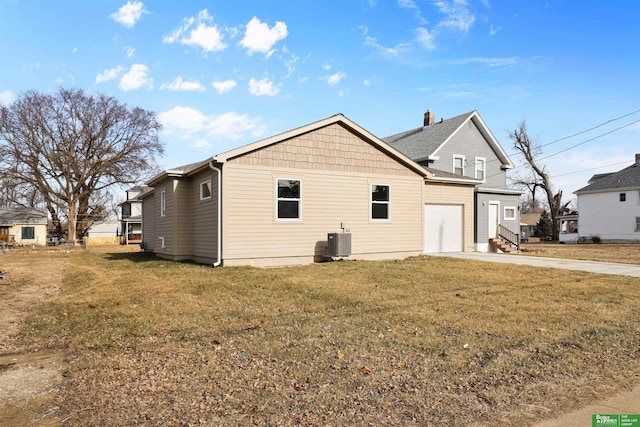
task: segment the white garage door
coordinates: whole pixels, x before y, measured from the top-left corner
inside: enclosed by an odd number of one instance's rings
[[[463,249],[463,210],[461,205],[425,205],[425,237],[424,252],[429,253],[452,252],[461,252]]]

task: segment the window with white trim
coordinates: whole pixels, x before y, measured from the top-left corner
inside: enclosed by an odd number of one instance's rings
[[[504,219],[507,220],[515,220],[516,218],[516,207],[504,207]]]
[[[464,156],[456,155],[454,155],[453,160],[453,173],[457,175],[464,176],[464,172],[465,158]]]
[[[619,193],[619,201],[621,202],[625,202],[626,200],[626,193]]]
[[[277,219],[282,220],[294,220],[301,219],[301,180],[295,179],[277,179]]]
[[[201,183],[200,186],[200,200],[203,200],[210,199],[212,194],[212,184],[211,180],[207,180],[207,181]]]
[[[390,195],[390,190],[389,185],[385,185],[371,184],[371,220],[388,220],[390,217],[389,213]]]
[[[160,214],[163,218],[166,214],[166,191],[164,190],[162,190],[160,194]]]
[[[479,180],[483,180],[484,182],[486,175],[486,159],[481,157],[476,157],[475,160],[475,178]]]

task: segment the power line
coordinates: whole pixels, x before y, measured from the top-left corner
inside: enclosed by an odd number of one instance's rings
[[[586,140],[555,153],[542,157],[536,160],[543,160],[557,155],[577,147],[586,143],[602,137],[622,129],[630,126],[636,123],[640,123],[640,119],[635,121],[634,121],[607,132]]]
[[[636,110],[630,113],[611,119],[610,119],[593,127],[561,138],[551,141],[540,146],[540,148],[571,138],[588,132],[596,129],[605,125],[624,118],[637,113],[640,112],[640,110]]]
[[[630,162],[628,161],[622,161],[624,162],[619,162],[601,166],[575,171],[562,174],[556,175],[551,176],[551,178],[561,177],[564,176],[580,173],[604,168],[612,166],[615,166],[623,164],[627,164]]]

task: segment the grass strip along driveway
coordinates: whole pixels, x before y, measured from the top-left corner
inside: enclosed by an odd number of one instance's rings
[[[572,405],[629,389],[640,376],[640,279],[469,261],[427,256],[387,262],[346,261],[283,269],[219,268],[163,261],[142,253],[111,253],[79,252],[68,257],[62,295],[32,311],[23,328],[21,345],[60,348],[67,352],[67,365],[61,390],[57,393],[58,417],[68,425],[437,425],[526,425],[561,414]]]

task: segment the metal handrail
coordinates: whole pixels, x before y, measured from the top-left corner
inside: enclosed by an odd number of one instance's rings
[[[498,234],[502,239],[506,241],[512,245],[519,251],[519,246],[520,238],[519,234],[512,231],[502,225],[498,225]]]

